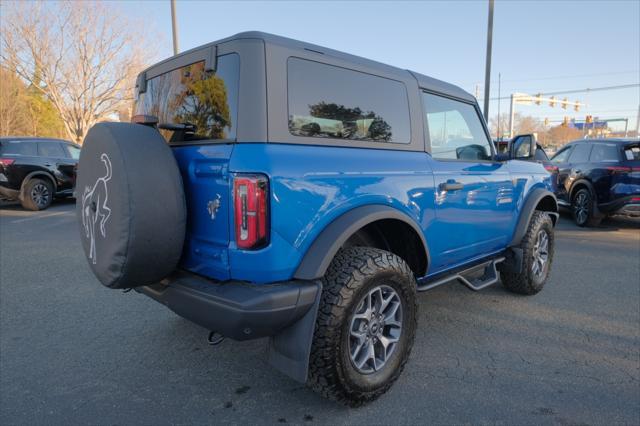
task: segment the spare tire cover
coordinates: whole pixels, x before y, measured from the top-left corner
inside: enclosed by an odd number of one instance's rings
[[[176,267],[180,258],[185,238],[186,214],[185,199],[181,176],[174,156],[163,138],[157,130],[140,124],[120,123],[98,123],[90,129],[82,147],[78,168],[76,191],[76,209],[81,231],[83,249],[93,271],[102,284],[111,288],[130,288],[155,283],[169,275]]]

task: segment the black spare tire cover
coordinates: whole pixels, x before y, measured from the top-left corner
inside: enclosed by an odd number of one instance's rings
[[[90,129],[84,141],[79,162],[76,189],[76,208],[81,231],[83,249],[93,271],[102,284],[111,288],[130,288],[155,283],[169,275],[176,267],[180,258],[185,238],[186,214],[185,198],[179,169],[171,150],[157,130],[140,124],[120,123],[98,123]]]

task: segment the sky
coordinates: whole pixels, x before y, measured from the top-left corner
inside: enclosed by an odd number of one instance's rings
[[[256,30],[268,32],[331,48],[425,74],[460,86],[472,94],[477,94],[482,105],[484,86],[488,4],[487,0],[461,1],[269,1],[215,1],[177,0],[179,50],[186,50],[243,31]],[[506,97],[515,92],[535,94],[640,83],[640,0],[614,1],[538,1],[495,0],[490,99],[498,97],[498,77],[500,73],[500,97]],[[516,112],[560,122],[564,116],[582,121],[587,114],[603,118],[629,118],[629,129],[635,128],[640,102],[640,87],[555,95],[588,104],[578,112],[568,108],[528,105],[517,105]],[[158,59],[172,56],[170,0],[116,1],[124,12],[143,19],[158,36]],[[509,111],[509,99],[490,101],[490,116]],[[624,122],[611,127],[622,128]]]

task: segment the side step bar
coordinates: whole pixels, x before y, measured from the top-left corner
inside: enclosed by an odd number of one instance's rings
[[[496,283],[499,279],[499,274],[496,267],[497,264],[505,260],[504,256],[482,263],[465,270],[447,276],[432,282],[429,282],[418,286],[417,291],[427,291],[444,284],[454,281],[459,281],[473,291],[478,291]],[[481,270],[484,270],[482,274],[478,277],[472,277],[473,273],[477,273]]]

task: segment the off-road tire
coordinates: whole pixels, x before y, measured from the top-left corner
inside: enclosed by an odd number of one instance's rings
[[[32,178],[25,184],[22,197],[21,198],[21,204],[25,209],[35,211],[43,210],[47,208],[51,205],[54,195],[52,183],[46,179]],[[46,201],[39,203],[32,193],[36,190],[43,187],[46,192]]]
[[[323,279],[323,288],[311,352],[309,370],[309,386],[326,397],[350,406],[359,406],[374,400],[386,392],[399,377],[408,359],[414,340],[417,323],[416,281],[410,268],[401,258],[387,251],[365,247],[352,247],[340,251],[332,261]],[[402,307],[402,329],[397,346],[385,365],[379,371],[369,374],[359,373],[352,364],[348,347],[350,320],[360,301],[370,290],[382,284],[391,287],[399,296]]]
[[[598,214],[595,207],[594,197],[590,190],[586,188],[581,188],[573,195],[571,207],[572,216],[577,226],[584,227],[596,227],[601,223],[603,216]],[[586,218],[579,217],[578,212],[579,209],[577,204],[580,197],[584,197],[587,201],[586,212]]]
[[[521,272],[511,272],[503,270],[501,273],[501,280],[504,286],[512,292],[524,295],[534,295],[541,291],[545,284],[549,276],[553,260],[554,248],[554,240],[553,223],[551,217],[543,211],[535,211],[532,217],[527,230],[519,246],[523,251],[522,268]],[[533,273],[534,249],[539,233],[544,230],[547,234],[548,238],[548,256],[543,276],[537,276]]]

